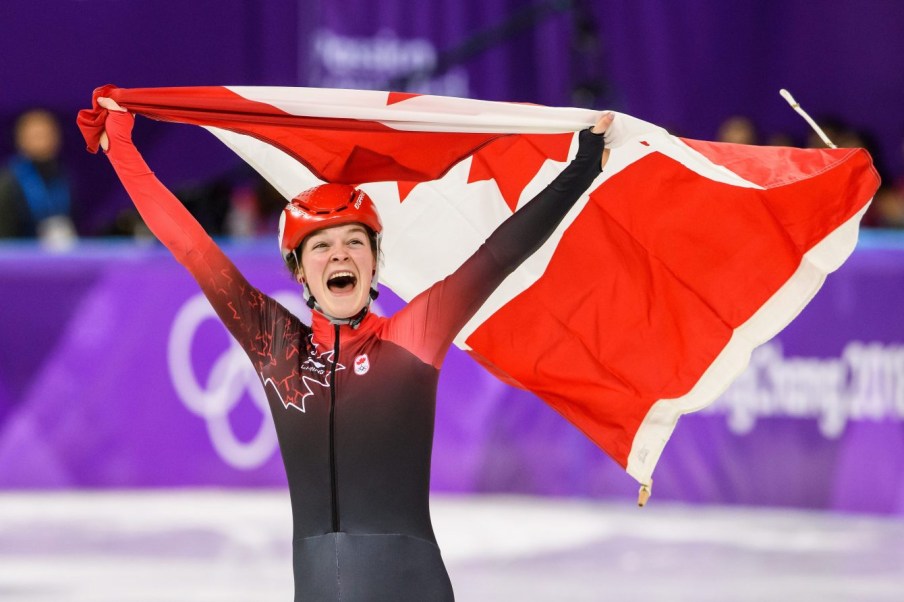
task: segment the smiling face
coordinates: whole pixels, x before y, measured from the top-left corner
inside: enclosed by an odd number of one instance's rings
[[[376,260],[366,228],[360,224],[354,223],[324,229],[314,232],[303,241],[301,252],[301,269],[299,274],[324,312],[336,318],[349,318],[354,316],[369,303],[371,282],[375,271]]]

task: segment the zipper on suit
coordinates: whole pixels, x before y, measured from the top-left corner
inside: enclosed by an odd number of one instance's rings
[[[339,325],[335,325],[335,338],[333,354],[333,360],[330,375],[330,399],[329,422],[329,455],[330,475],[331,497],[331,522],[332,532],[339,532],[340,528],[337,489],[337,477],[335,447],[335,415],[336,393],[336,368],[338,363],[340,338],[340,329]]]

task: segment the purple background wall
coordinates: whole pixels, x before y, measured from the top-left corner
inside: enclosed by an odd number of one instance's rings
[[[7,0],[0,9],[0,51],[4,64],[4,92],[0,99],[0,131],[5,130],[19,111],[36,103],[51,108],[66,120],[67,159],[78,177],[80,223],[88,233],[128,202],[111,175],[83,151],[73,120],[95,86],[110,82],[125,87],[225,84],[405,87],[493,100],[511,100],[557,105],[583,104],[617,109],[663,125],[689,137],[712,139],[721,120],[736,113],[751,116],[766,133],[786,131],[802,139],[808,128],[776,93],[787,86],[813,115],[835,115],[876,136],[882,168],[893,177],[903,174],[904,111],[904,3],[893,0],[767,0],[686,0],[678,3],[665,0],[474,0],[460,3],[429,0],[262,1],[220,0],[129,2],[121,0]],[[136,135],[151,164],[174,188],[208,178],[235,165],[235,159],[206,133],[182,126],[141,126]],[[401,79],[405,71],[441,66],[441,72],[426,82]],[[0,158],[11,150],[10,136],[0,136]],[[445,71],[443,58],[450,56],[463,62]],[[573,90],[594,88],[595,92],[574,97]]]
[[[103,161],[84,152],[73,121],[95,86],[110,82],[125,87],[234,84],[339,86],[408,89],[480,98],[619,109],[695,138],[713,138],[720,121],[735,113],[751,116],[766,134],[784,130],[802,140],[807,128],[776,93],[787,86],[813,115],[835,115],[875,135],[886,175],[901,176],[904,92],[904,3],[896,1],[633,0],[529,2],[512,0],[246,1],[5,0],[0,7],[0,54],[3,58],[4,91],[0,103],[0,158],[12,151],[8,128],[19,111],[36,104],[50,108],[65,121],[67,162],[77,181],[79,223],[85,233],[96,231],[129,201]],[[161,250],[102,244],[61,256],[46,256],[30,246],[0,248],[0,290],[5,300],[0,330],[0,488],[184,484],[280,484],[280,462],[272,456],[254,469],[229,466],[211,445],[210,424],[189,411],[173,387],[165,364],[169,332],[176,312],[195,293],[191,282]],[[904,288],[900,242],[860,251],[780,340],[782,346],[764,357],[763,372],[707,414],[685,418],[657,471],[656,497],[692,501],[779,504],[904,513],[902,319],[898,301]],[[565,494],[634,496],[634,483],[587,441],[534,398],[501,386],[458,353],[447,363],[439,412],[434,484],[445,491],[502,490]],[[204,131],[186,126],[140,123],[135,138],[159,176],[174,189],[204,181],[238,164],[233,155]],[[770,378],[776,368],[797,363],[845,372],[839,399],[859,409],[840,435],[825,436],[819,422],[834,409],[814,392],[801,404],[761,406],[755,426],[730,424],[751,418],[744,391],[766,399],[781,388]],[[283,287],[284,279],[267,245],[230,249],[261,287]],[[260,435],[260,414],[247,394],[228,416],[230,426],[245,443]],[[208,324],[198,352],[203,375],[226,344]],[[847,364],[857,341],[875,347],[869,369]],[[857,379],[870,383],[871,393],[855,396]],[[178,460],[159,463],[172,448]]]
[[[0,286],[5,301],[0,326],[0,488],[130,487],[200,485],[253,486],[283,484],[285,478],[259,380],[243,353],[230,339],[188,274],[160,247],[139,248],[123,242],[88,244],[66,258],[43,256],[30,247],[0,247]],[[904,514],[904,324],[899,307],[904,285],[904,241],[885,241],[869,235],[847,264],[829,278],[820,294],[794,323],[753,356],[752,367],[706,412],[683,417],[654,475],[656,499],[690,502],[783,505]],[[634,498],[637,484],[585,437],[532,395],[503,385],[455,349],[444,365],[439,389],[432,483],[436,490],[460,492],[487,491]],[[285,274],[270,240],[227,245],[226,251],[253,283],[305,317],[297,289]],[[392,314],[402,303],[388,291],[379,298],[379,311]]]

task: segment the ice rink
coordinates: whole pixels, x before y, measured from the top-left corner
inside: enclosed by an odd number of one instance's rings
[[[627,503],[517,497],[434,497],[434,526],[459,600],[552,602],[609,600],[678,601],[899,601],[904,599],[904,522],[894,518],[806,511],[672,505],[655,499],[644,510]],[[0,494],[0,600],[5,602],[234,601],[284,601],[292,599],[290,511],[285,491],[152,490],[139,492],[12,493]]]

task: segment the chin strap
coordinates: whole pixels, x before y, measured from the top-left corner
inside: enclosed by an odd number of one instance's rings
[[[372,301],[376,300],[379,295],[378,284],[377,280],[378,270],[375,270],[374,276],[369,293],[369,300],[366,306],[354,316],[347,318],[338,318],[331,315],[321,308],[315,297],[311,294],[306,281],[302,281],[303,297],[307,306],[311,309],[318,312],[327,318],[333,324],[348,325],[354,329],[358,327],[369,311],[369,306]]]
[[[305,283],[303,286],[307,306],[325,317],[334,325],[347,325],[354,329],[359,326],[369,312],[369,308],[370,302],[361,309],[358,313],[353,316],[346,318],[338,318],[329,314],[320,307],[314,296],[310,294]],[[370,301],[375,300],[379,292],[372,288],[370,292]]]

